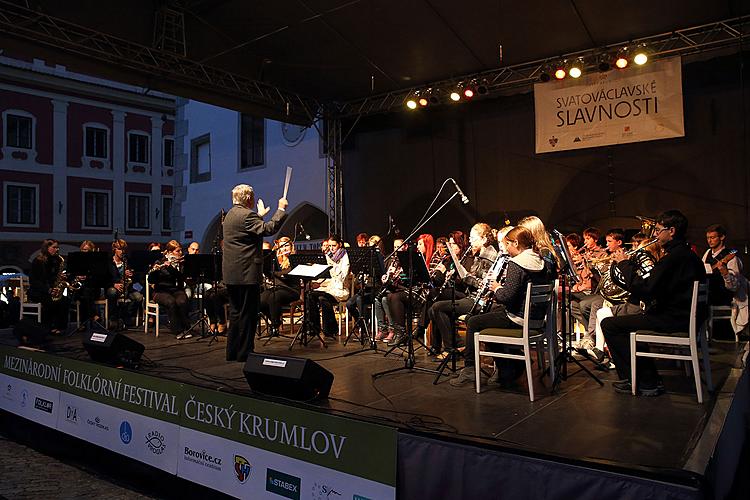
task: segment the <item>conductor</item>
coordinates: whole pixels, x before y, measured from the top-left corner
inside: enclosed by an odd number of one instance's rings
[[[252,209],[255,203],[253,188],[246,184],[239,184],[232,189],[233,206],[227,213],[223,223],[223,253],[222,270],[229,297],[230,309],[230,325],[227,338],[226,355],[227,361],[246,362],[249,353],[254,351],[254,340],[259,311],[260,284],[262,283],[262,268],[263,264],[262,245],[263,237],[275,234],[287,215],[285,210],[288,205],[286,198],[279,199],[278,208],[268,223],[264,222],[262,218],[270,209],[264,206],[262,200],[258,201],[257,212]]]

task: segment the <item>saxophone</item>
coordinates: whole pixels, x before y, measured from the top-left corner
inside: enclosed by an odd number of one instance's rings
[[[128,266],[127,259],[123,253],[122,258],[123,267],[122,276],[122,282],[123,290],[122,292],[123,296],[127,296],[128,290],[132,282],[132,278],[127,276]]]
[[[59,269],[55,279],[55,281],[50,289],[50,294],[53,302],[56,302],[62,299],[63,297],[64,290],[69,287],[67,280],[66,273],[64,269],[64,261],[63,257],[58,255],[60,260]]]

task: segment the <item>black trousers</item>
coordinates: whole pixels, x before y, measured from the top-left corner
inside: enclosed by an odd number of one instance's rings
[[[227,285],[230,307],[230,324],[227,335],[226,356],[227,361],[245,362],[249,354],[254,351],[254,341],[259,310],[260,289],[258,284],[250,285]]]
[[[127,325],[134,324],[134,319],[138,310],[141,306],[143,299],[143,295],[139,292],[132,290],[126,294],[126,298],[130,300],[129,302],[118,303],[119,299],[123,296],[116,288],[111,287],[106,290],[105,294],[108,304],[110,319],[121,320]]]
[[[388,306],[391,313],[391,317],[395,325],[406,327],[406,308],[410,299],[408,290],[401,290],[396,292],[392,293],[387,296]],[[416,292],[412,292],[412,303],[414,307],[412,314],[414,318],[424,318],[425,305],[416,299]],[[419,326],[424,327],[426,322],[420,321]]]
[[[169,316],[171,328],[174,333],[179,333],[187,329],[190,325],[188,313],[188,299],[184,290],[179,290],[172,292],[155,292],[152,299],[161,306],[166,308]]]
[[[70,304],[70,300],[66,297],[61,297],[58,301],[53,301],[50,293],[34,293],[29,291],[29,301],[41,303],[42,309],[42,324],[52,329],[66,330],[68,323],[68,319]]]
[[[432,349],[438,352],[442,351],[441,344],[445,346],[445,349],[451,349],[455,347],[452,333],[453,323],[458,316],[468,313],[472,307],[474,301],[470,298],[465,297],[462,293],[456,291],[455,312],[455,318],[452,318],[452,301],[448,300],[435,302],[430,309],[430,318],[433,324],[432,335]]]
[[[226,288],[223,286],[212,288],[204,292],[204,307],[209,318],[210,324],[214,325],[226,323],[226,317],[223,305],[229,303],[229,297]]]
[[[334,306],[338,303],[337,299],[325,292],[314,290],[308,293],[308,317],[314,334],[320,332],[321,318],[322,313],[322,319],[323,331],[326,336],[335,336],[338,332],[338,323],[335,317]]]
[[[262,291],[260,297],[260,311],[267,315],[274,327],[279,327],[281,324],[282,308],[290,304],[295,301],[299,300],[300,296],[299,291],[295,291],[284,287],[277,286],[277,287]]]
[[[639,330],[652,330],[665,333],[688,331],[688,315],[683,319],[667,316],[651,315],[647,313],[643,314],[628,315],[605,318],[600,324],[608,347],[617,370],[618,376],[622,379],[631,379],[630,355],[630,333]],[[651,387],[656,385],[659,379],[654,358],[638,357],[636,367],[638,374],[639,385]],[[648,344],[640,344],[639,350],[648,351]]]

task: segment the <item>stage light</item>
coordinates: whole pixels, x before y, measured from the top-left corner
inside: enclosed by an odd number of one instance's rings
[[[440,101],[439,97],[434,93],[432,93],[429,97],[428,99],[431,105],[432,104],[438,104]]]
[[[420,97],[422,98],[419,98],[418,103],[420,106],[425,107],[428,105],[428,99],[424,97]]]
[[[581,76],[582,72],[581,68],[576,65],[575,65],[571,67],[569,71],[569,75],[573,78],[578,78]]]
[[[539,80],[544,83],[548,82],[551,80],[551,76],[550,75],[547,71],[542,71],[539,76]]]
[[[450,95],[450,99],[455,102],[459,101],[461,99],[461,95],[456,91],[452,91]]]
[[[616,67],[623,69],[628,66],[628,59],[621,55],[619,55],[615,63]]]
[[[598,61],[597,67],[600,72],[606,72],[612,69],[612,60],[613,58],[611,54],[605,53],[599,56]]]
[[[572,78],[578,78],[582,75],[583,69],[585,66],[585,62],[583,58],[579,57],[574,62],[570,64],[569,68],[568,73]]]
[[[567,74],[566,70],[562,67],[559,67],[555,70],[554,75],[556,79],[561,80],[565,78]]]
[[[406,106],[410,109],[412,109],[412,110],[417,108],[417,103],[414,99],[410,99],[406,102]]]
[[[633,61],[636,64],[640,66],[645,64],[648,60],[648,57],[646,53],[642,51],[640,51],[634,56]]]
[[[484,85],[480,85],[478,86],[477,87],[477,94],[482,95],[484,95],[488,93],[488,90],[486,86]]]
[[[465,96],[468,100],[469,99],[473,98],[474,94],[474,91],[470,88],[465,88],[463,92],[464,98]]]

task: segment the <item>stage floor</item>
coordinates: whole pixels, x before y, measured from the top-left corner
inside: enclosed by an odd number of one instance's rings
[[[572,363],[568,364],[569,378],[561,383],[556,395],[549,392],[549,377],[536,382],[537,401],[530,403],[524,381],[519,391],[508,391],[484,384],[482,394],[476,394],[473,385],[457,388],[452,387],[447,376],[433,386],[434,374],[403,371],[373,380],[372,373],[403,366],[403,358],[398,350],[386,357],[371,350],[345,357],[363,347],[354,339],[345,347],[342,337],[323,349],[317,341],[305,347],[296,344],[289,352],[289,339],[256,340],[256,352],[310,358],[332,372],[335,377],[329,400],[309,406],[348,417],[368,420],[454,440],[578,461],[590,461],[633,469],[647,468],[667,474],[689,472],[689,463],[707,463],[708,457],[696,457],[699,440],[719,437],[704,435],[710,432],[718,433],[722,429],[707,430],[716,399],[715,395],[708,395],[703,405],[697,404],[692,378],[674,363],[660,364],[661,372],[668,393],[657,398],[635,397],[615,393],[611,384],[617,377],[615,372],[594,371],[605,382],[602,388]],[[173,334],[162,332],[158,338],[134,329],[124,333],[146,346],[140,373],[237,394],[251,395],[242,371],[242,364],[224,361],[224,338],[209,346],[208,338],[177,341]],[[715,387],[725,393],[735,391],[726,383],[731,368],[740,367],[746,343],[713,342],[711,364]],[[88,361],[79,333],[72,336],[51,339],[44,349],[51,354]],[[439,365],[419,350],[416,357],[416,367],[435,369]],[[0,342],[7,345],[18,345],[10,330],[0,332]],[[584,365],[591,368],[593,363],[584,361]]]

